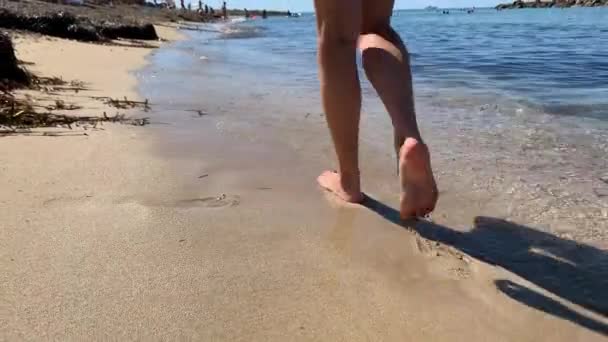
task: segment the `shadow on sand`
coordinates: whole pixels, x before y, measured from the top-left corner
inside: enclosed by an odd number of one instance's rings
[[[469,232],[461,232],[440,225],[425,221],[418,221],[405,223],[400,220],[398,211],[368,196],[363,205],[393,223],[409,229],[413,229],[424,238],[451,246],[473,257],[493,265],[500,266],[555,295],[608,318],[608,252],[520,225],[499,219],[486,217],[477,217],[473,229]],[[608,336],[608,325],[591,317],[582,314],[534,290],[508,280],[495,280],[497,288],[511,298],[529,306],[560,318],[565,319],[604,335]]]

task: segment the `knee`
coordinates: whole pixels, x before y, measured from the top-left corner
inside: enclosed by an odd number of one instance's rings
[[[358,37],[359,33],[353,30],[349,30],[344,28],[336,27],[329,25],[322,25],[319,30],[318,43],[321,48],[346,48],[355,50],[357,45]]]

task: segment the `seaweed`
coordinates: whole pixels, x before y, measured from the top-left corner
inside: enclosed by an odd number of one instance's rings
[[[110,122],[128,124],[142,126],[149,124],[149,118],[133,118],[127,117],[123,114],[115,113],[117,114],[109,117],[105,111],[102,116],[74,116],[62,114],[55,114],[51,112],[54,109],[72,110],[79,108],[72,105],[67,105],[61,101],[56,102],[54,108],[45,108],[47,111],[38,112],[30,101],[16,98],[7,91],[0,92],[0,126],[8,128],[12,130],[16,129],[46,127],[67,127],[71,129],[73,124],[81,124],[86,123],[95,125],[102,122]]]

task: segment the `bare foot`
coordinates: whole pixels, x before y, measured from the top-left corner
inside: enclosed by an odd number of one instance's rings
[[[359,203],[363,201],[364,197],[360,190],[360,185],[359,176],[340,177],[342,176],[335,171],[325,171],[316,179],[321,187],[333,193],[341,199],[350,203]]]
[[[430,154],[427,146],[417,140],[409,137],[404,143],[399,152],[399,171],[402,190],[400,210],[400,215],[402,219],[408,219],[416,217],[423,217],[431,213],[435,208],[438,197],[438,191],[431,167]]]

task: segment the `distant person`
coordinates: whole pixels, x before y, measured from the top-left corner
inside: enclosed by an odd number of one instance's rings
[[[222,7],[222,16],[225,21],[228,17],[227,12],[227,5],[225,1],[224,0]]]
[[[198,10],[201,11],[202,11],[203,5],[202,6],[202,1],[199,0],[198,3]]]
[[[291,17],[291,14],[290,10],[287,10],[287,16],[290,17]]]
[[[244,10],[245,19],[246,18],[250,18],[250,15],[246,7]]]
[[[262,18],[265,19],[267,18],[267,12],[265,8],[262,12]]]
[[[319,46],[318,57],[320,72],[322,103],[338,160],[338,171],[324,171],[317,179],[320,186],[347,202],[360,203],[365,199],[361,188],[358,146],[359,140],[359,124],[362,98],[357,66],[357,48],[361,49],[363,65],[367,76],[382,100],[391,118],[394,129],[394,145],[398,161],[401,190],[400,216],[404,219],[426,216],[434,210],[438,197],[438,192],[432,169],[429,149],[422,139],[416,120],[409,54],[402,40],[390,25],[395,0],[315,0]]]
[[[205,4],[204,8],[205,8],[204,10],[205,14],[209,14],[209,6]]]

